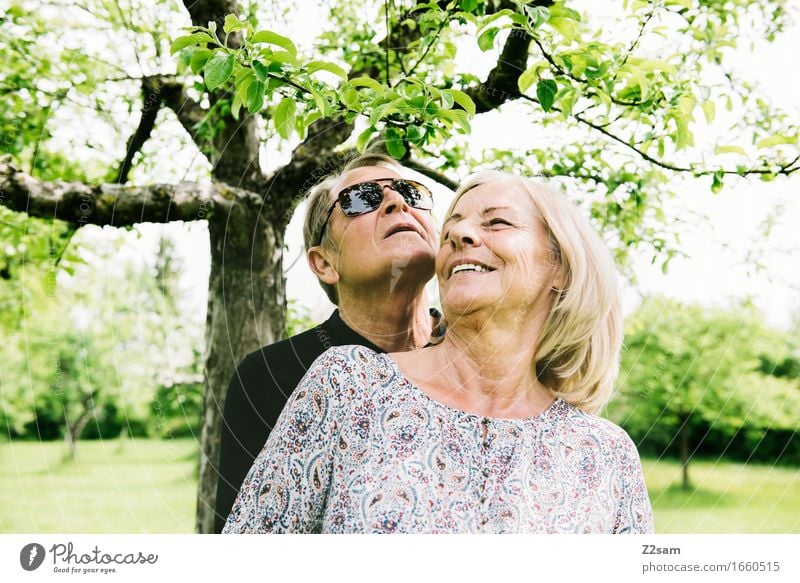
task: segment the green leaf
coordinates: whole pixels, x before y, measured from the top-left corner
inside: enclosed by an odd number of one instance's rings
[[[408,150],[403,142],[403,132],[399,129],[394,127],[390,127],[386,129],[387,143],[387,152],[396,159],[401,159]]]
[[[499,33],[500,29],[496,27],[493,27],[486,30],[478,36],[478,45],[481,51],[485,52],[492,49],[494,45],[494,40],[498,33]]]
[[[264,64],[257,60],[252,63],[253,70],[258,80],[265,83],[269,76],[269,72],[268,68]]]
[[[534,64],[521,74],[518,80],[518,86],[521,93],[525,93],[535,81],[537,81],[542,71],[547,69],[548,65],[547,61],[541,60]]]
[[[565,6],[556,4],[549,8],[551,18],[562,18],[571,19],[577,21],[581,21],[581,17],[580,13],[573,9],[569,8]]]
[[[716,154],[734,153],[742,155],[747,157],[747,153],[742,147],[734,145],[718,145],[715,150]]]
[[[200,49],[195,51],[192,55],[190,62],[190,66],[193,73],[197,75],[200,70],[201,71],[207,62],[214,53],[215,52],[207,49]]]
[[[425,140],[425,133],[419,126],[411,125],[406,128],[406,137],[409,142],[415,145],[419,146],[423,144]]]
[[[440,97],[443,109],[451,109],[455,103],[452,95],[448,90],[444,90],[440,92]]]
[[[170,45],[170,55],[173,55],[177,52],[186,47],[205,43],[213,43],[214,40],[211,36],[204,32],[198,32],[193,34],[179,37]]]
[[[293,53],[286,51],[274,51],[269,54],[269,58],[272,62],[270,64],[270,70],[272,70],[271,67],[279,65],[284,63],[289,64],[295,67],[300,66],[300,62]]]
[[[288,38],[273,32],[264,30],[256,32],[250,39],[250,43],[260,43],[271,44],[282,48],[293,55],[297,55],[297,49],[293,42]]]
[[[317,111],[312,111],[305,119],[305,124],[307,127],[309,126],[322,117],[321,113]]]
[[[684,95],[679,98],[678,103],[678,108],[687,118],[691,119],[691,115],[694,108],[696,104],[696,100],[693,95]]]
[[[293,98],[286,97],[279,103],[274,112],[273,117],[276,129],[279,135],[288,140],[294,128],[296,111],[296,104]]]
[[[445,110],[440,113],[440,118],[448,120],[459,126],[460,133],[469,133],[471,128],[470,127],[469,117],[466,111],[460,110]]]
[[[558,90],[558,86],[554,80],[547,79],[537,82],[537,97],[544,111],[549,112],[554,102],[555,96]]]
[[[257,80],[253,80],[246,86],[245,97],[245,102],[248,110],[252,113],[257,113],[262,109],[264,101],[265,87],[263,83]]]
[[[230,77],[233,71],[234,63],[234,55],[226,53],[222,51],[217,51],[207,62],[203,69],[206,86],[210,92],[212,91],[227,81]]]
[[[468,12],[472,12],[478,5],[478,0],[460,0],[460,6],[463,11]]]
[[[235,120],[239,121],[239,116],[241,108],[243,103],[241,95],[237,92],[234,96],[231,106],[231,114]]]
[[[249,88],[252,83],[256,82],[256,77],[251,69],[242,69],[237,75],[235,81],[235,92],[239,97],[243,104],[246,106],[248,105],[247,94]]]
[[[533,6],[535,7],[525,6],[525,11],[527,14],[530,23],[534,29],[538,28],[550,18],[550,12],[548,8],[543,6]]]
[[[351,88],[347,88],[342,94],[340,98],[341,103],[346,107],[350,109],[353,109],[359,104],[358,93],[355,89]]]
[[[559,107],[562,111],[562,115],[565,120],[569,118],[572,113],[573,108],[579,94],[572,87],[566,87],[561,90],[557,96],[557,99],[559,103]]]
[[[359,152],[363,152],[365,149],[372,135],[377,131],[374,126],[370,126],[366,129],[360,133],[356,141],[356,147]]]
[[[712,182],[711,189],[714,194],[718,194],[722,190],[723,186],[724,171],[719,170],[715,171],[712,177]]]
[[[228,33],[238,31],[244,28],[244,23],[240,22],[237,16],[233,14],[228,14],[225,18],[223,28],[223,32]]]
[[[707,123],[711,124],[715,118],[716,107],[714,102],[710,100],[703,103],[702,107]]]
[[[325,96],[319,91],[312,87],[311,86],[310,91],[314,99],[318,109],[322,114],[324,116],[328,116],[331,111],[331,105]]]
[[[324,61],[311,61],[306,66],[308,73],[312,74],[318,71],[323,70],[334,74],[347,81],[347,72],[339,66],[333,63]]]
[[[453,89],[442,91],[442,94],[447,93],[449,97],[452,97],[453,101],[462,107],[470,117],[476,116],[476,106],[472,99],[465,93],[459,90]]]
[[[694,144],[693,134],[689,128],[688,122],[688,118],[679,113],[669,116],[676,122],[676,131],[672,138],[675,144],[676,150],[681,150],[689,146],[693,146]],[[663,156],[663,153],[658,155]]]
[[[793,144],[797,144],[797,137],[789,136],[777,135],[773,135],[768,137],[761,140],[756,143],[756,147],[760,149],[765,148],[773,147],[778,145]]]
[[[553,28],[559,32],[566,42],[571,42],[574,40],[577,33],[577,25],[575,20],[567,18],[551,18],[548,22]]]
[[[364,76],[349,80],[349,84],[353,87],[367,87],[377,92],[382,95],[385,91],[383,86],[379,83],[370,77]]]
[[[481,32],[489,25],[493,22],[505,16],[510,16],[513,14],[512,11],[506,8],[492,14],[482,19],[478,26],[477,31],[478,35]]]

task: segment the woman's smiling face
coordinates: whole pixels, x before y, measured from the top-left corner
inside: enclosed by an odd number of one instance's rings
[[[559,265],[553,252],[546,228],[531,196],[521,184],[512,180],[497,180],[478,185],[462,195],[443,225],[442,242],[436,261],[436,271],[439,281],[442,305],[449,322],[454,323],[452,318],[490,307],[493,311],[512,307],[522,318],[531,308],[538,312],[551,297],[550,292],[555,280]]]

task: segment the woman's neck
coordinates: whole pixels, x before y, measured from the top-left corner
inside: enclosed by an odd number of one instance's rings
[[[428,375],[436,375],[431,380],[441,390],[447,391],[456,407],[491,417],[526,417],[538,414],[549,406],[553,399],[552,392],[537,380],[534,361],[545,319],[540,317],[528,322],[497,318],[496,314],[489,318],[461,317],[450,323],[442,343],[431,350]]]

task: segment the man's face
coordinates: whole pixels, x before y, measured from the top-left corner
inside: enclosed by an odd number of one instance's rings
[[[390,182],[380,182],[384,185],[382,202],[377,210],[354,217],[345,217],[338,203],[332,213],[327,227],[333,241],[332,265],[342,281],[353,287],[363,284],[374,284],[378,282],[389,282],[390,288],[407,278],[425,283],[433,276],[437,244],[436,230],[430,211],[410,207],[400,194],[393,190]],[[340,191],[349,186],[371,180],[386,178],[402,178],[395,170],[382,167],[363,167],[346,172],[332,185],[329,204],[334,205]]]

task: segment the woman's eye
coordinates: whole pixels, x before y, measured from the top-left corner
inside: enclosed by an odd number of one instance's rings
[[[488,224],[491,226],[498,225],[510,225],[510,223],[504,219],[498,218],[494,218],[496,219],[491,219]]]

